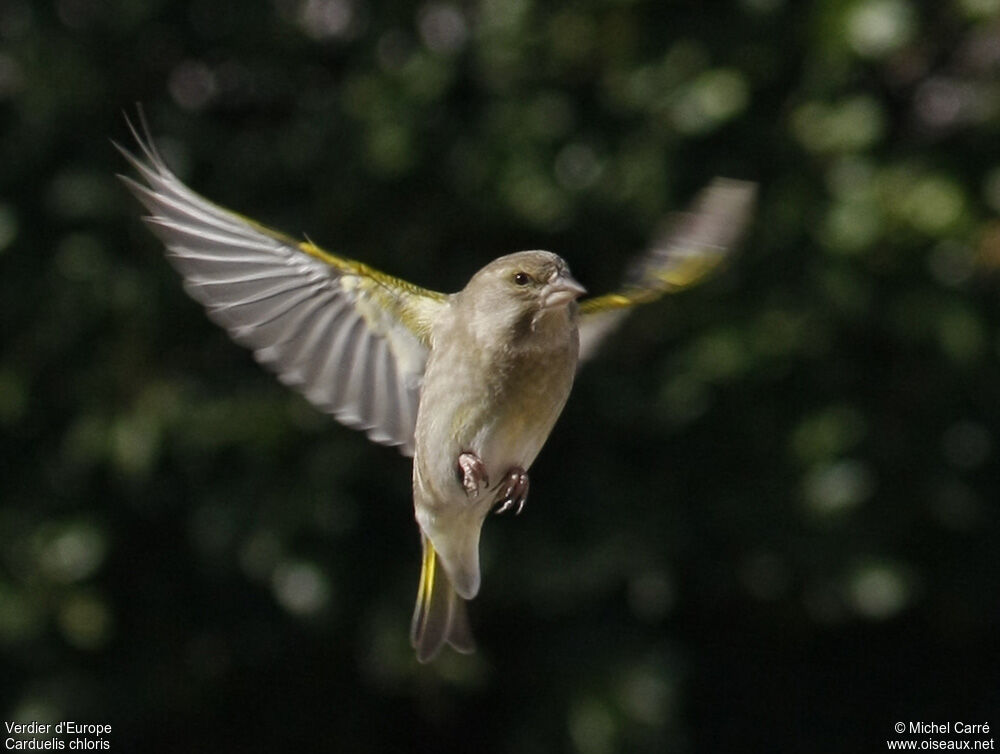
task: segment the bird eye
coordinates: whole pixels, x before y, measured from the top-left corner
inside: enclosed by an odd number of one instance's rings
[[[513,279],[516,285],[521,286],[527,285],[531,280],[531,276],[524,272],[518,272],[514,275]]]

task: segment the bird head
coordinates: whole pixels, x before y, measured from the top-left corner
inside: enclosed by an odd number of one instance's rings
[[[532,331],[548,313],[563,314],[562,321],[575,310],[574,301],[586,291],[572,276],[565,261],[557,255],[546,251],[536,250],[515,253],[498,258],[477,272],[459,295],[475,314],[477,328],[497,327],[507,330],[526,329]]]

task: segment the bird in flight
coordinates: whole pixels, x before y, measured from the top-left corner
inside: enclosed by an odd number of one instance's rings
[[[120,177],[149,213],[144,219],[166,247],[166,257],[182,276],[185,289],[237,343],[251,349],[255,359],[322,411],[413,458],[413,505],[423,547],[422,569],[411,627],[411,642],[421,663],[431,660],[445,643],[466,654],[475,650],[465,605],[480,589],[479,538],[489,511],[521,513],[529,491],[528,471],[564,407],[578,367],[619,324],[631,308],[696,284],[723,261],[750,221],[755,197],[754,183],[715,178],[634,263],[619,291],[578,301],[585,293],[562,258],[548,251],[523,251],[500,257],[477,271],[461,291],[449,295],[426,289],[320,248],[310,240],[297,240],[211,202],[186,186],[166,165],[143,123],[143,133],[128,123],[139,153],[115,145],[136,171],[138,178]]]

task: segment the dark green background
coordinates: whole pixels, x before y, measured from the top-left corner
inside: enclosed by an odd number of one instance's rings
[[[1000,281],[1000,4],[995,0],[820,0],[361,3],[357,0],[57,0],[3,0],[0,9],[0,710],[2,719],[111,723],[113,751],[881,752],[897,721],[1000,723],[998,560]],[[526,514],[489,520],[483,539],[484,587],[471,612],[480,652],[418,666],[406,639],[420,561],[405,458],[329,421],[259,368],[188,300],[114,173],[127,168],[108,140],[129,141],[123,115],[141,101],[162,150],[183,179],[219,203],[425,286],[450,292],[495,255],[538,246],[560,252],[590,291],[608,290],[663,217],[717,174],[758,181],[762,197],[754,228],[729,270],[704,286],[642,310],[581,375],[566,411],[534,469]]]

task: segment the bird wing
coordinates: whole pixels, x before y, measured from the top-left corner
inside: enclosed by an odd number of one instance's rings
[[[447,304],[447,297],[385,274],[360,263],[328,253],[311,242],[295,240],[212,203],[187,187],[169,170],[146,132],[145,139],[128,123],[141,151],[140,157],[115,144],[138,173],[142,182],[120,176],[150,214],[144,219],[167,247],[167,258],[182,276],[186,292],[205,307],[208,315],[238,343],[251,349],[256,359],[319,408],[350,427],[364,430],[372,441],[399,447],[403,455],[412,455],[420,385],[428,355],[430,333],[434,320]]]
[[[601,342],[615,329],[634,306],[657,300],[663,295],[687,288],[701,281],[724,260],[747,226],[752,213],[756,192],[756,184],[717,177],[699,194],[688,211],[679,215],[659,234],[649,250],[634,263],[619,291],[585,300],[580,303],[580,360],[587,359],[595,353]]]

